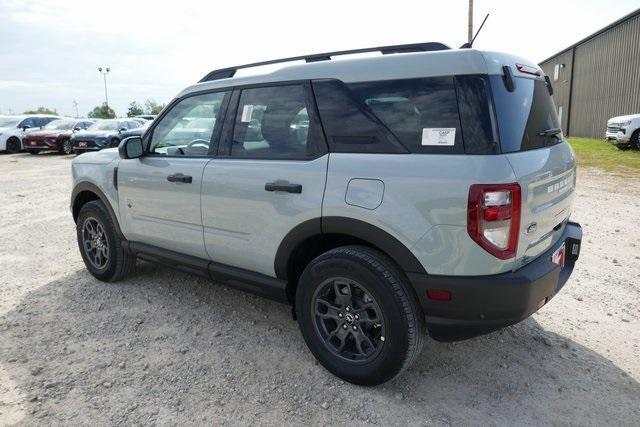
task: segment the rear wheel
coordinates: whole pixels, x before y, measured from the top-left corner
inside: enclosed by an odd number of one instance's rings
[[[78,216],[76,226],[78,244],[85,265],[91,274],[99,280],[111,282],[125,278],[135,264],[135,257],[126,252],[122,245],[123,241],[118,234],[112,219],[104,204],[100,201],[91,201],[82,206]]]
[[[296,311],[300,329],[310,350],[325,368],[342,379],[359,385],[377,385],[392,379],[408,367],[420,352],[425,333],[424,317],[413,291],[403,274],[391,259],[377,250],[361,246],[347,246],[331,250],[313,260],[305,269],[300,279],[296,297]]]
[[[16,137],[12,137],[7,140],[6,147],[6,151],[10,153],[18,153],[21,149],[21,145],[20,140]]]

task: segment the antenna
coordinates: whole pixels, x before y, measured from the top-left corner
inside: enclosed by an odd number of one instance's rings
[[[489,14],[487,14],[481,24],[479,28],[473,37],[470,42],[464,44],[459,48],[471,48],[476,38],[483,27],[485,23],[489,16]]]

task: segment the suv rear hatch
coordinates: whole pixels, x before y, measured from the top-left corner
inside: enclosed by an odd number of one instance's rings
[[[573,151],[562,135],[556,110],[547,81],[540,77],[528,76],[514,76],[512,88],[506,83],[502,76],[492,75],[490,79],[500,138],[501,151],[505,154],[513,169],[521,189],[521,211],[520,230],[516,256],[521,265],[530,261],[546,250],[560,238],[571,212],[571,207],[575,189],[575,160]]]

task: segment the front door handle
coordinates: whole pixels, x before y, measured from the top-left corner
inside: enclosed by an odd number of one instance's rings
[[[299,194],[302,192],[302,185],[283,182],[273,182],[265,184],[265,190],[273,192],[275,191],[279,191],[292,193]]]
[[[166,179],[170,182],[192,183],[192,177],[190,176],[185,175],[181,173],[177,173],[177,174],[168,175]]]

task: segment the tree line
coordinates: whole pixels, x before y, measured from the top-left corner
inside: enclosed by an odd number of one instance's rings
[[[156,115],[165,107],[165,104],[161,104],[152,99],[149,98],[145,100],[143,106],[136,101],[132,101],[129,105],[127,112],[127,117],[131,117],[145,114]],[[116,112],[105,103],[93,108],[87,115],[88,118],[109,119],[116,118]],[[57,115],[56,108],[39,107],[37,109],[25,111],[23,114],[42,114]]]

